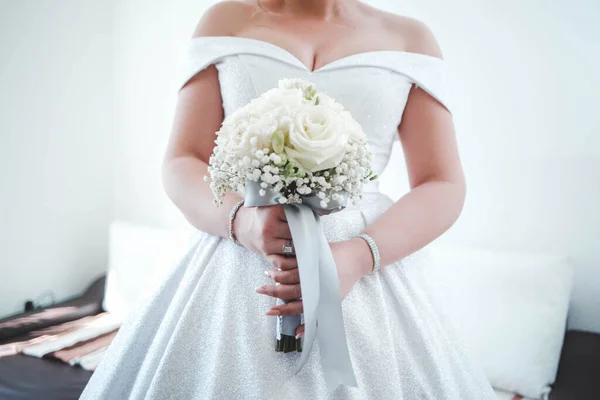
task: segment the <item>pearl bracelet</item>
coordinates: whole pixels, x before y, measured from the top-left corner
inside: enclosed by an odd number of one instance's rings
[[[234,219],[240,207],[244,204],[244,200],[243,199],[238,202],[235,205],[231,210],[229,214],[229,223],[228,227],[229,237],[236,245],[241,245],[237,240],[234,234],[233,229],[233,225]]]
[[[373,258],[374,262],[373,271],[372,269],[371,273],[376,272],[380,269],[380,256],[377,245],[376,244],[372,237],[364,233],[362,233],[357,236],[365,240],[369,246],[372,253]]]

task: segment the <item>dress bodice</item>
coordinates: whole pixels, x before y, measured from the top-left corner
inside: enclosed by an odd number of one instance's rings
[[[178,91],[197,73],[213,63],[217,67],[225,117],[267,90],[277,86],[281,78],[301,78],[314,82],[318,90],[326,93],[344,106],[361,125],[368,138],[368,146],[373,155],[373,169],[378,175],[384,170],[389,160],[393,144],[412,85],[420,87],[435,98],[448,109],[445,79],[445,65],[442,59],[422,54],[393,50],[384,50],[359,53],[336,60],[312,71],[297,58],[286,50],[271,43],[255,39],[228,36],[194,37],[188,44],[179,82]]]

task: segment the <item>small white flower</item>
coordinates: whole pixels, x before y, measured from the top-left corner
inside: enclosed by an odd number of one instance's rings
[[[265,196],[266,192],[264,189],[260,189],[259,191],[259,195],[261,196]]]
[[[293,79],[280,81],[279,87],[268,90],[231,114],[225,119],[217,132],[216,145],[209,159],[209,167],[204,180],[209,182],[215,204],[222,204],[223,198],[229,190],[236,190],[241,194],[245,193],[245,181],[250,180],[260,184],[260,195],[266,195],[266,190],[273,190],[281,195],[280,203],[302,203],[302,196],[316,192],[325,206],[330,200],[326,193],[331,193],[331,199],[339,199],[340,195],[334,192],[345,191],[349,199],[353,201],[361,198],[362,186],[371,173],[371,154],[368,150],[367,140],[360,126],[342,106],[325,93],[317,92],[315,85],[308,81]],[[302,171],[303,177],[280,175],[289,159]],[[319,176],[313,174],[320,171]]]

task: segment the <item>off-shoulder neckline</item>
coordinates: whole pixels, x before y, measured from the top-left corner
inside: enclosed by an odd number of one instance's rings
[[[266,47],[279,52],[285,55],[299,67],[308,73],[313,74],[330,69],[361,57],[389,54],[393,54],[408,57],[435,62],[444,63],[443,59],[425,54],[405,51],[401,50],[376,50],[360,52],[339,58],[312,70],[303,62],[297,57],[286,49],[270,42],[258,39],[238,36],[197,36],[190,39],[190,44],[201,43],[204,41],[245,41],[250,44]]]

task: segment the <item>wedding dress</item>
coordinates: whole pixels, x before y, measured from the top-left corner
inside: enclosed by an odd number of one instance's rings
[[[81,396],[83,400],[96,399],[116,400],[133,399],[271,399],[482,400],[496,398],[486,376],[476,364],[416,277],[420,266],[429,261],[426,248],[361,279],[343,300],[342,309],[349,352],[359,387],[341,386],[332,393],[327,391],[319,358],[319,347],[316,341],[307,362],[298,374],[289,379],[301,354],[275,352],[275,318],[263,315],[277,300],[254,292],[258,286],[272,283],[262,271],[272,268],[264,259],[226,239],[200,232],[195,243],[156,291],[127,318]],[[217,67],[225,116],[277,84],[280,78],[300,78],[310,80],[344,106],[362,126],[367,135],[375,172],[380,174],[386,166],[411,87],[416,84],[448,108],[444,76],[444,61],[430,56],[400,51],[371,51],[345,57],[312,71],[291,53],[273,44],[255,39],[221,36],[190,39],[178,89],[197,73],[213,63]],[[394,203],[380,192],[375,181],[367,186],[364,200],[341,211],[321,218],[327,241],[341,241],[355,236]]]

